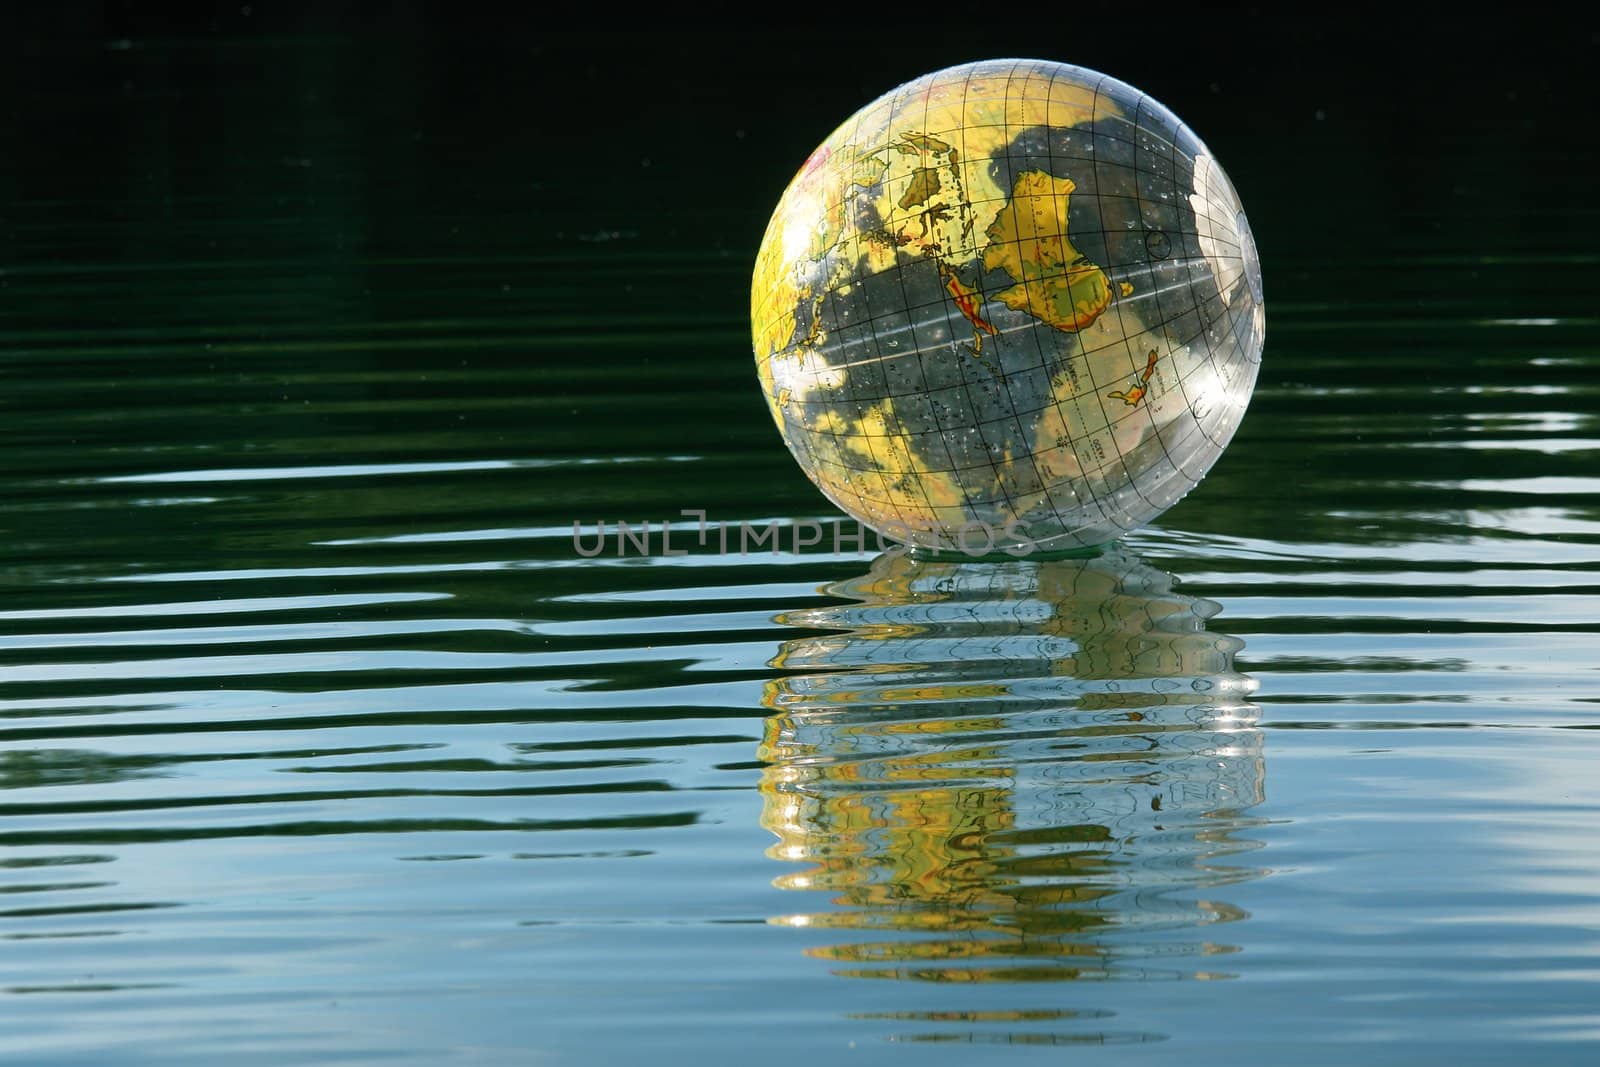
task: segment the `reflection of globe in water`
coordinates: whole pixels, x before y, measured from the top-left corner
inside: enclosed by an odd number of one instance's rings
[[[1103,544],[1148,521],[1175,503],[1204,476],[1234,434],[1255,382],[1264,333],[1260,270],[1250,232],[1233,186],[1207,148],[1166,108],[1122,82],[1082,68],[1042,61],[1002,60],[957,66],[907,83],[865,107],[826,138],[787,188],[768,226],[753,273],[752,320],[756,364],[773,416],[801,467],[833,502],[872,528],[920,546],[976,552],[992,546],[1062,549]]]
[[[984,1023],[949,1040],[1035,1040],[1052,998],[1028,991],[1054,981],[1223,976],[1229,947],[1212,929],[1244,914],[1216,896],[1220,888],[1258,873],[1239,863],[1249,809],[1263,800],[1263,757],[1253,680],[1233,668],[1241,640],[1207,629],[1217,604],[1173,592],[1170,577],[1114,548],[1097,559],[951,561],[884,555],[866,576],[826,587],[851,603],[786,613],[778,621],[813,632],[787,641],[773,664],[786,673],[767,684],[762,824],[778,838],[769,855],[802,866],[776,880],[779,887],[826,894],[774,922],[824,932],[809,954],[831,961],[840,976],[909,980],[907,1021]],[[975,984],[1003,983],[971,1017]]]

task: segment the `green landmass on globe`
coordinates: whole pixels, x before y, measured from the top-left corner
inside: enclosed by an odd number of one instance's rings
[[[814,151],[779,201],[758,255],[752,285],[752,329],[758,373],[774,418],[801,467],[833,502],[874,528],[931,548],[965,549],[971,527],[1057,549],[1103,544],[1165,510],[1200,479],[1232,435],[1254,383],[1263,334],[1259,268],[1237,194],[1205,147],[1162,106],[1132,88],[1090,70],[1042,61],[1002,60],[950,68],[902,86],[859,111]]]

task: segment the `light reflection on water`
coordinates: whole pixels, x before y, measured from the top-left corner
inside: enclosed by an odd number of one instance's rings
[[[788,639],[772,665],[788,672],[766,686],[762,824],[778,838],[768,856],[800,867],[776,878],[778,888],[815,893],[773,923],[840,931],[838,940],[808,949],[842,977],[949,983],[1018,983],[1232,977],[1222,957],[1237,950],[1216,927],[1248,917],[1226,901],[1226,886],[1263,873],[1246,865],[1248,811],[1264,799],[1263,738],[1249,697],[1257,683],[1233,668],[1241,640],[1207,629],[1218,604],[1174,592],[1172,578],[1121,550],[1090,559],[945,562],[885,554],[867,574],[826,588],[849,603],[786,613],[781,623],[825,632]],[[968,1023],[1032,1023],[1040,1017],[1021,1007],[964,1018]],[[1007,1040],[1101,1040],[1109,1034],[1042,1034],[1025,1027]],[[913,1034],[914,1039],[999,1040],[1002,1035],[982,1028],[970,1034]],[[951,1021],[949,1011],[914,1014],[928,1021]]]

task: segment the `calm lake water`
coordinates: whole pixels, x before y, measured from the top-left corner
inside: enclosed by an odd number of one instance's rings
[[[1592,1063],[1600,1053],[1600,290],[1593,138],[1540,119],[1556,90],[1534,78],[1395,133],[1380,116],[1445,102],[1455,83],[1399,82],[1343,111],[1308,89],[1245,112],[1248,84],[1201,90],[1138,68],[1112,71],[1154,91],[1213,142],[1252,212],[1266,273],[1268,340],[1260,384],[1238,437],[1208,480],[1155,526],[1095,560],[948,563],[790,545],[792,524],[831,516],[773,432],[753,377],[745,312],[750,260],[774,198],[814,142],[871,95],[936,64],[906,60],[811,93],[789,79],[743,97],[702,67],[635,101],[620,130],[535,109],[596,70],[537,47],[320,37],[121,37],[117,26],[35,41],[2,74],[10,106],[0,130],[0,903],[0,1059],[21,1064],[558,1063],[1234,1063]],[[669,520],[678,556],[576,552],[572,525]],[[724,523],[779,521],[783,550],[721,555],[684,508]],[[691,147],[671,120],[695,105],[704,117]]]

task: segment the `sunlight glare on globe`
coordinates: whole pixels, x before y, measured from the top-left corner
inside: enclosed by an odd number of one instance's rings
[[[783,193],[759,249],[752,284],[752,330],[758,376],[777,427],[805,473],[836,506],[887,537],[931,549],[971,552],[972,545],[1065,550],[1103,545],[1161,515],[1199,482],[1234,435],[1254,387],[1264,338],[1262,287],[1254,243],[1234,186],[1206,146],[1165,107],[1129,85],[1085,68],[1038,60],[994,60],[948,68],[902,85],[862,108],[818,146]]]

